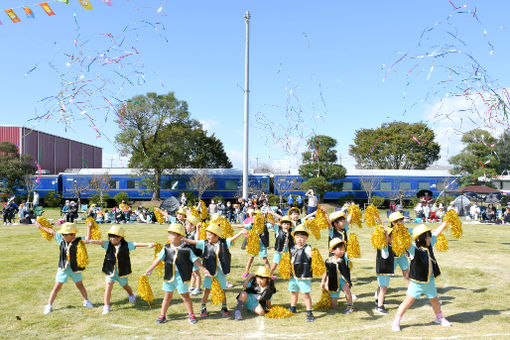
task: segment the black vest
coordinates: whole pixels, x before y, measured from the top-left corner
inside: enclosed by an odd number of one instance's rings
[[[328,291],[335,292],[342,288],[339,285],[339,273],[343,280],[347,282],[350,287],[352,286],[350,275],[350,271],[346,261],[345,260],[345,254],[344,257],[338,260],[338,262],[332,257],[328,258],[325,262],[328,278]]]
[[[280,227],[276,236],[275,249],[276,252],[281,253],[285,250],[285,246],[288,246],[288,250],[289,250],[294,247],[294,240],[290,232],[286,232]]]
[[[119,252],[118,250],[117,256],[115,256],[115,246],[110,242],[106,251],[102,271],[109,276],[113,276],[115,270],[115,266],[117,263],[118,267],[117,268],[119,277],[123,277],[131,274],[131,266],[129,252],[128,243],[122,238],[120,242]]]
[[[193,268],[193,264],[190,259],[190,255],[191,249],[186,247],[181,247],[173,248],[170,244],[166,244],[164,248],[165,248],[166,257],[165,258],[165,264],[164,281],[173,281],[175,274],[174,269],[174,265],[176,265],[183,282],[188,282],[191,278]],[[177,248],[177,254],[175,253]]]
[[[410,268],[410,276],[411,280],[421,283],[428,283],[430,279],[430,274],[437,278],[440,274],[440,270],[436,260],[431,246],[427,248],[416,247],[415,251],[415,255],[411,261]]]
[[[207,269],[213,277],[216,273],[217,267],[217,263],[218,259],[215,250],[215,245],[205,241],[205,248],[203,254],[203,266]],[[218,255],[221,268],[222,272],[226,275],[230,272],[231,259],[231,255],[228,249],[227,244],[225,239],[220,238],[218,241],[219,247],[219,251]]]
[[[394,274],[394,259],[395,255],[392,249],[391,245],[388,245],[388,249],[389,255],[387,259],[382,258],[382,252],[379,248],[377,251],[376,262],[376,273],[379,274]]]
[[[345,240],[346,244],[348,241],[347,231],[344,229],[339,230],[341,231],[336,230],[333,226],[332,228],[333,232],[333,237],[329,237],[329,240],[327,241],[331,241],[331,239],[336,238],[340,238],[341,240]]]
[[[186,243],[185,247],[191,249],[195,255],[196,256],[201,258],[203,254],[202,250],[197,248],[196,245],[191,245],[193,244]],[[195,232],[187,233],[186,238],[188,239],[195,240],[195,238],[196,230]]]
[[[310,246],[305,244],[304,247],[300,248],[295,247],[291,249],[291,260],[293,271],[294,277],[298,279],[311,279],[313,275],[312,274],[311,263],[312,261],[310,255],[306,254],[305,249]]]
[[[259,235],[259,239],[266,248],[269,246],[269,232],[267,228],[267,226],[264,222],[264,227],[263,232]]]
[[[268,282],[265,288],[258,285],[255,277],[251,281],[251,286],[245,289],[246,293],[255,295],[255,296],[262,308],[267,309],[267,303],[271,298],[276,291],[276,289],[272,280],[268,279]]]
[[[69,261],[71,268],[74,273],[83,271],[85,269],[78,266],[76,257],[77,253],[77,246],[81,239],[81,237],[77,237],[70,243],[69,248],[69,253],[70,257]],[[60,250],[59,263],[58,265],[60,269],[65,269],[67,264],[66,241],[64,240],[60,242]]]

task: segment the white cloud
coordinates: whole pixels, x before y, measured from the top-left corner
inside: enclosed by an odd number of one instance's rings
[[[215,133],[217,129],[220,125],[219,121],[212,119],[205,119],[203,120],[199,120],[200,124],[201,123],[204,130],[211,134]]]

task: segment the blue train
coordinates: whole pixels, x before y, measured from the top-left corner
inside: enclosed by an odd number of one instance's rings
[[[435,198],[446,189],[451,190],[458,188],[457,176],[450,175],[447,170],[374,170],[349,170],[345,178],[334,181],[343,183],[341,191],[335,191],[327,192],[323,198],[327,201],[332,201],[344,197],[359,201],[367,200],[368,195],[375,195],[386,199],[411,198],[420,190],[430,190]],[[136,169],[127,169],[105,168],[103,169],[81,169],[74,171],[68,171],[55,175],[42,175],[34,189],[43,197],[50,192],[58,193],[65,199],[71,199],[76,198],[76,188],[87,188],[94,177],[101,177],[107,172],[110,178],[108,194],[112,197],[120,192],[126,192],[132,200],[149,200],[152,196],[152,192],[148,190],[144,182],[144,175],[140,175]],[[305,194],[300,184],[305,180],[296,173],[283,174],[253,173],[252,171],[249,175],[249,191],[254,194],[269,193],[283,196]],[[242,171],[237,169],[207,169],[207,175],[213,179],[213,183],[204,193],[202,198],[209,199],[219,195],[227,199],[234,199],[241,196],[242,190]],[[161,182],[161,197],[178,196],[185,191],[194,191],[190,179],[194,174],[205,169],[181,169],[170,174],[163,174]],[[81,191],[81,197],[85,199],[92,197],[96,192],[89,188]]]

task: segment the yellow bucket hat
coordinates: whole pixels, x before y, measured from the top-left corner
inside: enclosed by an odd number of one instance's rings
[[[288,213],[289,217],[290,215],[293,211],[296,211],[298,214],[299,216],[301,213],[300,209],[296,207],[291,207],[293,208],[289,209]]]
[[[190,214],[190,215],[186,217],[186,220],[190,222],[192,225],[196,226],[200,221],[200,219],[199,218],[195,216]]]
[[[335,247],[336,246],[341,243],[344,243],[345,245],[345,240],[344,240],[340,238],[336,237],[337,238],[333,238],[329,243],[329,252],[332,252]]]
[[[217,223],[210,223],[208,227],[207,226],[206,231],[210,232],[216,235],[221,238],[222,238],[222,231],[221,226]]]
[[[118,225],[114,225],[109,229],[108,234],[111,234],[116,235],[121,237],[125,237],[125,233],[124,228]]]
[[[185,228],[182,224],[178,223],[171,223],[168,229],[168,232],[172,232],[178,234],[182,236],[186,236]]]
[[[396,221],[400,219],[403,219],[404,217],[400,211],[396,211],[398,212],[392,212],[394,213],[390,214],[388,218],[390,222],[392,222]]]
[[[214,213],[213,215],[212,213],[210,220],[212,221],[216,221],[220,219],[221,215],[218,213]]]
[[[292,222],[289,216],[287,215],[286,215],[282,217],[280,221],[281,223],[285,222],[292,223]]]
[[[59,232],[61,234],[76,234],[77,232],[77,228],[75,224],[73,223],[67,222],[63,224],[62,225]]]
[[[431,231],[431,229],[426,226],[427,225],[421,224],[419,225],[413,229],[413,233],[412,234],[413,240],[415,240],[422,234],[428,231]]]
[[[269,269],[264,266],[260,266],[255,273],[255,275],[260,277],[271,278],[271,275]]]
[[[176,213],[177,214],[182,214],[186,216],[187,214],[187,210],[183,207],[182,207],[178,209]]]
[[[332,223],[342,217],[346,218],[345,217],[345,212],[343,210],[339,210],[334,212],[329,215],[329,218],[331,222]]]
[[[308,236],[310,235],[310,231],[309,230],[304,224],[301,224],[297,226],[292,233],[291,233],[294,238],[295,233],[298,232],[305,232]]]

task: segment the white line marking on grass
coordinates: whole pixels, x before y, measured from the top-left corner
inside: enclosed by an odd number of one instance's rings
[[[467,338],[471,338],[476,337],[472,334],[468,334],[464,335],[459,335],[440,337],[415,337],[407,336],[409,337],[403,336],[399,338],[410,339],[425,339],[423,338],[430,339],[456,339]],[[477,335],[480,337],[503,337],[510,336],[510,333],[492,333],[494,334],[489,334]]]
[[[137,329],[138,327],[131,326],[118,324],[110,324],[111,326],[120,328],[131,329]]]

